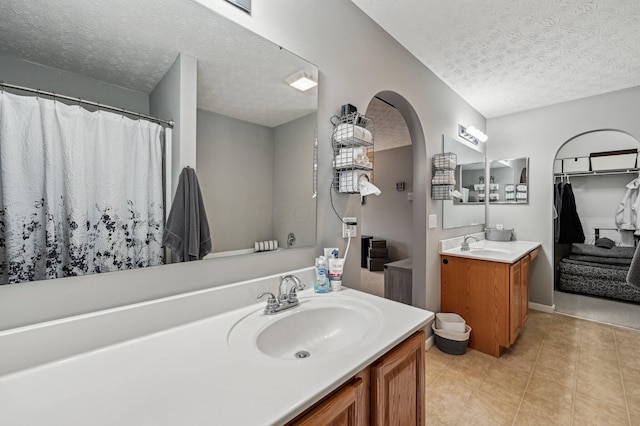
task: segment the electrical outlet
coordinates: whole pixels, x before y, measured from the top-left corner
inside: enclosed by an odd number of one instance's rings
[[[342,238],[355,237],[357,234],[357,217],[343,217],[342,234]]]

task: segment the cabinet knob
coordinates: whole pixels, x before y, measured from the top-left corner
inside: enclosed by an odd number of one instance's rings
[[[449,263],[448,258],[447,260],[446,258],[442,260],[443,264],[445,264],[445,265]]]

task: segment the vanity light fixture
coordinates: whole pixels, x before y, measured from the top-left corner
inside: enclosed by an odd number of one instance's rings
[[[458,135],[477,146],[479,142],[486,142],[488,138],[486,134],[481,131],[473,126],[465,127],[459,124],[458,127]]]
[[[298,71],[285,79],[286,82],[291,86],[301,91],[306,91],[314,87],[318,84],[316,80],[312,76],[307,73],[303,71]]]

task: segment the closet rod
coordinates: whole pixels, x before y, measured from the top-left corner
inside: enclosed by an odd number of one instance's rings
[[[555,173],[553,177],[564,177],[568,176],[569,177],[584,176],[607,175],[614,175],[623,174],[638,173],[640,170],[639,168],[632,168],[623,170],[615,171],[594,171],[590,172],[570,173]]]
[[[174,127],[174,120],[165,120],[154,117],[148,115],[127,110],[123,108],[119,108],[101,104],[96,102],[84,100],[80,98],[76,98],[36,89],[0,82],[0,88],[6,88],[28,92],[51,97],[54,99],[62,99],[87,105],[93,106],[100,109],[112,111],[117,113],[130,115],[160,124],[163,124],[170,128]]]

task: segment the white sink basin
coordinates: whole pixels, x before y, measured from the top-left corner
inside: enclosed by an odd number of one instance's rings
[[[491,255],[508,254],[513,253],[512,251],[506,250],[487,248],[471,248],[470,252],[473,252],[469,254],[484,255]]]
[[[256,354],[273,359],[306,361],[344,355],[351,348],[355,348],[365,340],[370,340],[380,331],[383,315],[374,305],[355,299],[329,295],[301,300],[300,306],[272,315],[265,315],[262,309],[239,320],[230,330],[228,336],[228,344],[234,350],[255,359]]]

